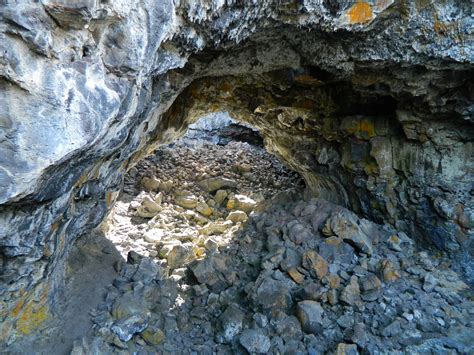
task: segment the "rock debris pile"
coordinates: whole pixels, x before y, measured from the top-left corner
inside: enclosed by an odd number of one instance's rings
[[[263,353],[286,354],[344,354],[397,352],[418,353],[472,353],[473,303],[465,295],[468,288],[450,268],[447,259],[430,257],[426,251],[418,251],[408,235],[363,219],[344,208],[320,199],[304,200],[300,178],[280,165],[275,159],[261,149],[242,143],[233,142],[221,147],[206,142],[192,146],[182,143],[161,149],[155,156],[143,162],[128,176],[123,194],[109,220],[108,235],[126,258],[126,262],[117,262],[116,268],[120,275],[108,289],[104,302],[93,311],[94,334],[75,343],[72,354],[115,352],[120,353],[156,351],[164,354]]]

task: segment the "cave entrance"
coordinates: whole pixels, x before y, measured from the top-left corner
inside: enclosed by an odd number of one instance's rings
[[[108,219],[105,236],[118,248],[125,260],[130,252],[153,258],[165,263],[172,274],[176,268],[183,270],[189,263],[204,256],[211,249],[227,244],[232,237],[245,223],[250,213],[259,209],[276,194],[287,190],[296,195],[303,192],[304,183],[299,174],[285,167],[278,159],[265,150],[263,139],[255,128],[247,124],[235,121],[225,112],[216,112],[204,116],[189,126],[186,134],[176,141],[161,147],[130,170],[125,179],[124,189]]]

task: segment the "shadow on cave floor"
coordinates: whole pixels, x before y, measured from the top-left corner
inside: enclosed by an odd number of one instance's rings
[[[46,322],[37,333],[16,341],[9,349],[9,353],[20,354],[69,354],[74,341],[83,337],[90,333],[93,325],[90,313],[104,298],[107,292],[106,287],[119,276],[114,266],[123,259],[113,243],[108,240],[100,230],[96,230],[83,236],[76,241],[68,257],[64,293],[59,296],[61,303],[55,305],[53,316],[51,320]]]

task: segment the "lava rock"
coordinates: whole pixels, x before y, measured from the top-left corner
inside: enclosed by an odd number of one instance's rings
[[[269,351],[271,344],[270,340],[261,329],[248,329],[243,331],[239,339],[241,345],[250,353],[266,353]]]
[[[322,319],[324,311],[319,302],[311,301],[312,300],[308,300],[297,303],[296,314],[301,324],[302,329],[307,333],[318,335],[322,330]]]

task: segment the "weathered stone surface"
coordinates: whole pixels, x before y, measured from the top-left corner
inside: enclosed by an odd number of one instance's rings
[[[24,304],[24,311],[44,295],[48,304],[53,304],[64,278],[65,259],[75,239],[98,225],[112,206],[126,170],[155,147],[176,138],[197,116],[220,107],[233,111],[236,118],[250,122],[262,130],[268,148],[303,174],[310,191],[323,197],[352,206],[366,217],[387,222],[449,253],[464,270],[472,268],[472,142],[472,72],[473,54],[471,5],[467,2],[450,0],[439,4],[397,1],[347,3],[307,1],[298,4],[269,0],[259,2],[185,1],[180,2],[143,0],[131,3],[83,1],[14,2],[2,5],[0,33],[0,247],[2,260],[1,301],[5,306],[1,316],[3,344],[15,338],[13,326],[21,316],[16,304]],[[350,238],[361,252],[371,253],[366,239]]]
[[[223,177],[213,177],[215,178],[210,178],[199,182],[199,186],[204,190],[208,192],[211,192],[219,190],[223,188],[231,188],[236,187],[236,182],[227,178]]]
[[[296,309],[296,314],[301,324],[302,329],[307,333],[317,334],[321,332],[323,323],[322,319],[324,311],[319,302],[309,300],[298,302]]]
[[[250,353],[267,353],[271,346],[270,339],[265,335],[261,329],[248,329],[241,333],[243,334],[240,337],[240,342],[243,347]]]

